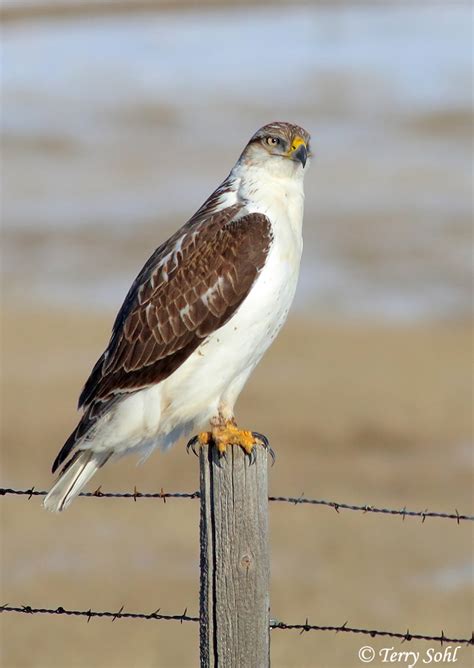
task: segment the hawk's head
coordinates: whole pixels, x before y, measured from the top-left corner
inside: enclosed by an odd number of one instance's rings
[[[264,165],[269,167],[274,171],[288,174],[298,169],[303,170],[309,157],[311,157],[309,133],[301,127],[287,122],[274,122],[261,127],[253,136],[242,153],[241,161],[251,165]]]

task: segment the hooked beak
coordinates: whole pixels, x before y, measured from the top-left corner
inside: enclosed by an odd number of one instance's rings
[[[297,160],[302,164],[303,168],[305,167],[307,161],[308,155],[307,149],[305,145],[300,145],[293,154],[293,158]]]
[[[301,137],[296,137],[292,144],[291,149],[289,153],[289,157],[300,162],[304,168],[306,164],[308,157],[308,151],[306,145],[304,141]]]

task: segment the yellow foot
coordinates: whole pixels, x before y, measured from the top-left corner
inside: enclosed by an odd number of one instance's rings
[[[257,432],[239,429],[233,421],[228,421],[222,425],[214,426],[211,431],[201,432],[187,443],[187,450],[192,449],[196,455],[196,447],[201,447],[210,444],[216,447],[219,456],[225,456],[228,445],[239,445],[249,457],[251,463],[254,463],[256,458],[255,446],[260,445],[266,448],[271,456],[273,463],[275,460],[275,455],[273,451],[269,446],[268,439],[263,435]]]

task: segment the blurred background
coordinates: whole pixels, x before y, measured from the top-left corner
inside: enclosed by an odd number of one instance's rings
[[[306,180],[305,249],[297,298],[289,322],[245,389],[237,410],[241,422],[268,435],[278,456],[270,475],[270,493],[395,507],[470,512],[472,500],[471,310],[472,306],[472,11],[470,3],[313,3],[165,2],[4,0],[2,7],[2,403],[2,486],[47,488],[51,481],[49,465],[76,422],[75,403],[83,382],[107,341],[113,319],[133,278],[152,251],[196,209],[227,174],[253,131],[270,120],[292,120],[311,131],[314,159]],[[270,509],[272,548],[272,616],[289,623],[343,624],[422,633],[470,636],[472,578],[469,528],[442,520],[404,520],[273,504]],[[2,602],[40,606],[153,611],[198,614],[198,501],[79,500],[61,517],[42,512],[39,499],[3,498],[2,509]],[[198,660],[198,625],[169,622],[108,621],[2,615],[2,665],[6,668],[55,667],[194,667]],[[197,490],[198,466],[179,444],[167,455],[156,454],[141,468],[129,459],[101,471],[92,484],[107,490]],[[360,665],[356,650],[365,643],[380,648],[392,645],[338,634],[272,632],[272,665],[283,668],[323,666],[341,668]],[[457,666],[471,666],[472,654],[463,648]],[[412,643],[408,649],[425,651],[427,643]]]

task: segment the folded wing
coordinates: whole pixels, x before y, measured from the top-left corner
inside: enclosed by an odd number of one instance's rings
[[[116,319],[108,347],[96,364],[81,394],[79,404],[84,410],[84,415],[59,454],[53,466],[53,471],[64,461],[78,440],[88,432],[99,417],[126,394],[160,382],[174,372],[196,349],[206,338],[229,320],[245,299],[264,264],[271,242],[271,226],[267,217],[258,213],[242,215],[242,205],[237,204],[204,217],[201,211],[153,254],[133,284]]]

